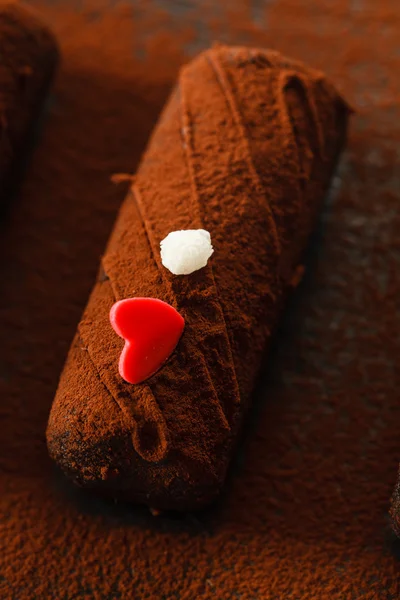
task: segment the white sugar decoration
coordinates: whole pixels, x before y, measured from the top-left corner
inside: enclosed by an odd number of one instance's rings
[[[211,242],[211,237],[209,232],[202,229],[196,230],[182,230],[169,233],[164,240],[160,242],[162,264],[171,272],[175,275],[188,275],[206,266],[209,259],[214,251]]]

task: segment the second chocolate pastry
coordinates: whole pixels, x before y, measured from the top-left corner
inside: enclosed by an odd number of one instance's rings
[[[26,146],[32,133],[31,129],[41,110],[58,60],[58,48],[53,34],[37,17],[34,12],[13,3],[8,3],[0,5],[0,205],[8,204],[9,196],[20,177]]]
[[[345,140],[349,109],[324,75],[271,51],[219,46],[203,53],[182,69],[176,86],[154,132],[131,189],[119,215],[101,265],[100,271],[68,356],[49,419],[47,437],[50,455],[77,484],[109,495],[163,509],[195,509],[212,501],[221,489],[249,403],[264,352],[277,323],[285,298],[293,287],[307,240]],[[146,332],[156,331],[151,314],[164,314],[173,331],[168,360],[155,372],[148,367],[148,378],[143,381],[146,364],[137,370],[118,367],[125,342],[114,331],[125,337],[131,324],[134,345],[136,330],[144,349]],[[210,233],[214,252],[204,267],[190,274],[175,275],[161,262],[160,243],[169,233],[182,230],[205,230]],[[170,305],[135,304],[140,314],[122,326],[109,312],[118,300],[141,297],[158,299]],[[206,233],[195,233],[203,237],[199,244],[210,244]],[[140,351],[140,345],[124,353]],[[148,358],[147,349],[138,360]]]

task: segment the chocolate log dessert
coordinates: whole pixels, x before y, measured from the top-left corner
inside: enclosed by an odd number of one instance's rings
[[[220,491],[243,423],[263,356],[279,318],[286,297],[298,279],[303,252],[346,137],[349,108],[323,74],[268,50],[218,46],[201,54],[181,70],[177,84],[159,120],[117,221],[101,263],[99,274],[68,356],[48,422],[47,438],[50,455],[76,484],[118,498],[146,504],[154,509],[197,509],[212,501]]]
[[[46,92],[54,71],[58,56],[56,42],[50,31],[28,10],[14,4],[0,5],[0,199],[2,206],[6,202],[8,193],[15,183],[21,158],[33,124],[42,106]]]
[[[395,534],[400,538],[400,468],[399,470],[396,484],[391,500],[390,513],[392,528]]]

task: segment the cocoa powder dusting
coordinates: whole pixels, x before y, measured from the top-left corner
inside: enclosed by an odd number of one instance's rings
[[[122,499],[142,502],[153,508],[183,510],[203,507],[215,499],[221,488],[249,403],[262,356],[279,319],[291,283],[345,141],[349,111],[347,105],[323,75],[272,51],[219,45],[202,53],[182,68],[173,91],[154,130],[101,261],[108,280],[95,283],[63,371],[49,418],[47,438],[50,455],[78,484]],[[108,318],[113,304],[131,296],[157,298],[170,303],[185,319],[185,330],[176,350],[164,366],[144,383],[131,386],[116,371],[123,342],[115,337]],[[204,227],[211,232],[216,255],[207,267],[185,277],[175,277],[161,265],[159,242],[171,231]],[[113,478],[104,475],[106,470],[116,474]]]
[[[259,599],[290,598],[341,599],[345,598],[396,599],[400,593],[397,558],[399,547],[392,536],[387,512],[400,454],[397,430],[399,326],[399,225],[400,51],[397,1],[293,2],[285,0],[269,3],[231,2],[228,9],[177,3],[174,19],[157,3],[84,2],[32,2],[59,36],[63,59],[48,117],[18,198],[1,234],[1,351],[0,382],[2,429],[0,440],[1,497],[0,596],[6,598],[96,598],[178,598]],[[151,516],[147,510],[100,500],[74,488],[55,473],[47,454],[44,434],[49,410],[66,353],[95,277],[98,261],[129,183],[111,184],[112,174],[134,172],[147,139],[183,61],[215,39],[228,43],[272,47],[326,72],[357,112],[353,120],[349,148],[328,202],[300,284],[266,366],[243,445],[219,505],[194,517]],[[106,468],[104,478],[117,476]],[[202,26],[196,31],[200,11]]]

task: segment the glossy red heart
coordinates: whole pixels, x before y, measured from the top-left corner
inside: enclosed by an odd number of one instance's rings
[[[147,379],[161,367],[173,352],[182,334],[185,322],[183,318],[171,305],[158,299],[150,298],[130,298],[116,302],[112,307],[110,313],[110,323],[117,334],[125,340],[125,345],[120,357],[119,366],[119,372],[122,378],[129,383],[136,384]]]

